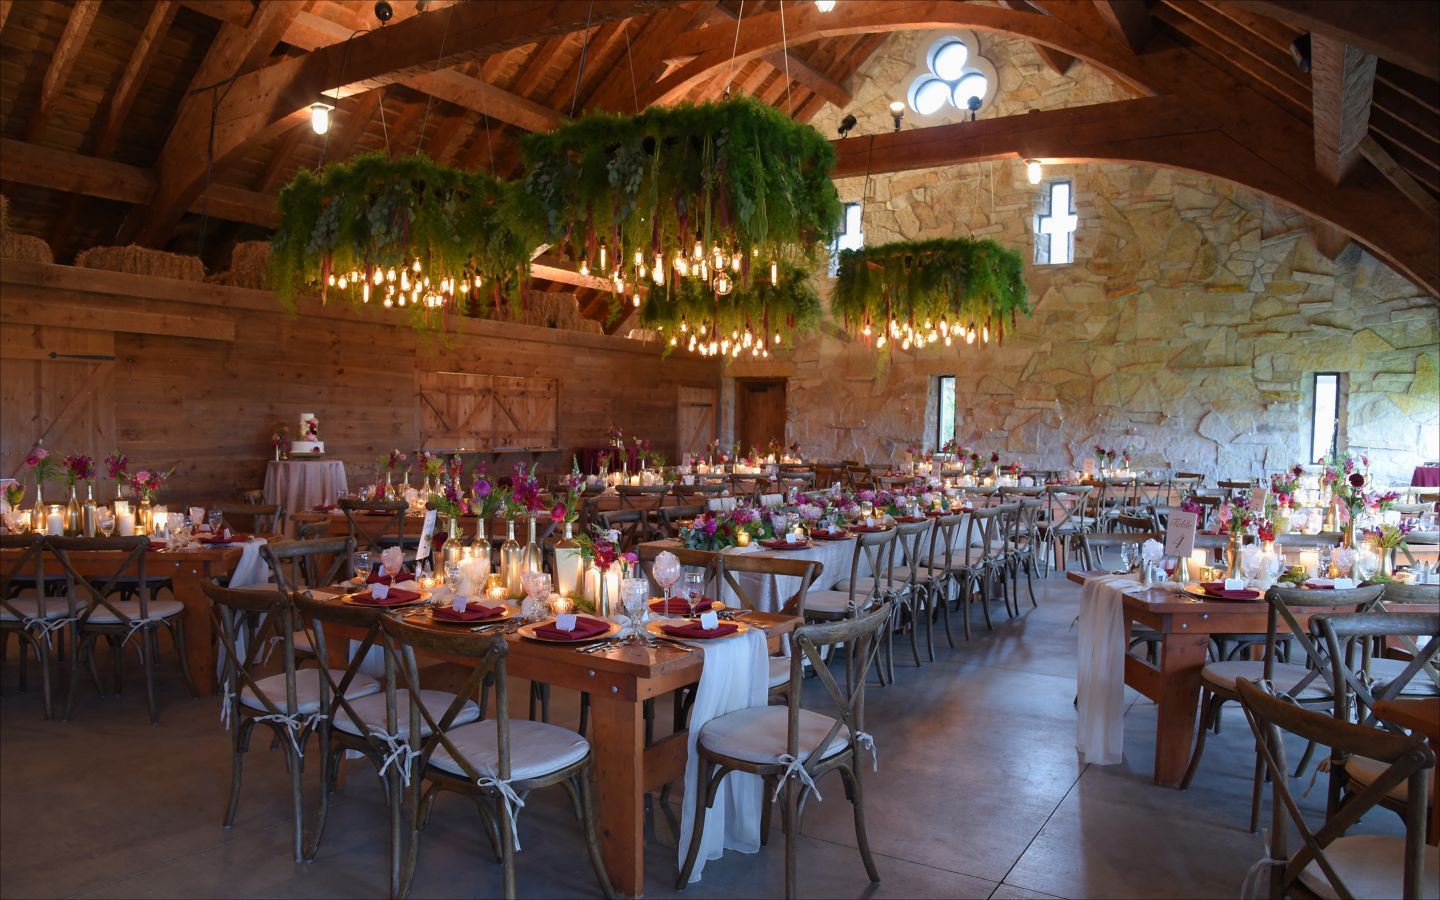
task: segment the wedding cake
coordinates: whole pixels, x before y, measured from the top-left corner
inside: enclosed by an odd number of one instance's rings
[[[319,439],[318,422],[313,413],[302,413],[299,418],[299,422],[297,431],[298,439],[291,442],[290,449],[291,454],[319,454],[324,453],[324,443]]]

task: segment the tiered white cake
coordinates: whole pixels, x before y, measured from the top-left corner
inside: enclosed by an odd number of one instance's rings
[[[324,452],[324,443],[318,437],[318,422],[313,413],[302,413],[299,418],[299,423],[297,431],[298,439],[291,442],[290,449],[291,454],[318,454]]]

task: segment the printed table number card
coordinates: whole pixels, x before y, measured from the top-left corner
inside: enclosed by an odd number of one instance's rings
[[[415,557],[418,561],[431,555],[431,544],[436,525],[437,511],[432,509],[426,512]]]
[[[1255,487],[1250,494],[1250,510],[1257,513],[1263,514],[1265,510],[1268,496],[1269,489],[1265,487]]]
[[[1176,511],[1169,514],[1165,542],[1165,556],[1189,558],[1193,551],[1198,522],[1198,514],[1190,512]]]

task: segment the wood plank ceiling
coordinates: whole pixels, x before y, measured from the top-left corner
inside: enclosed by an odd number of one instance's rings
[[[780,0],[689,0],[680,3],[557,0],[535,4],[533,28],[502,21],[519,38],[479,55],[451,43],[444,66],[410,65],[394,75],[343,87],[328,136],[317,136],[301,114],[279,119],[212,169],[205,197],[170,178],[179,156],[194,174],[211,113],[231,98],[204,88],[254,73],[261,77],[309,54],[343,51],[338,86],[345,80],[350,47],[368,46],[378,25],[369,0],[0,0],[0,187],[11,200],[11,227],[47,238],[60,262],[86,247],[135,240],[204,256],[210,270],[225,269],[234,242],[264,237],[274,219],[271,197],[298,171],[368,151],[423,152],[440,162],[510,177],[519,173],[519,139],[591,109],[632,112],[650,96],[697,102],[718,99],[729,89],[755,96],[807,122],[827,104],[849,106],[851,77],[895,29],[958,23],[1030,37],[1047,65],[1063,75],[1081,56],[1128,83],[1146,54],[1177,49],[1279,105],[1313,131],[1317,169],[1337,186],[1358,166],[1370,165],[1433,220],[1440,188],[1440,91],[1433,60],[1413,48],[1436,33],[1432,2],[1405,36],[1364,21],[1308,21],[1288,8],[1315,4],[1233,3],[1204,0],[961,3],[868,3],[844,0],[827,16],[796,0],[784,6],[798,39],[785,48],[745,54],[732,66],[702,66],[696,58],[728,60],[739,22],[770,23]],[[383,27],[438,36],[437,55],[449,30],[441,16],[490,14],[474,7],[444,12],[453,0],[391,0],[395,17]],[[531,283],[535,289],[577,291],[585,315],[604,319],[612,299],[557,260],[546,260]],[[1296,65],[1291,47],[1314,27],[1309,74]],[[1065,46],[1051,34],[1083,35],[1086,46]],[[546,28],[569,15],[574,27]],[[1335,253],[1347,238],[1337,231]]]

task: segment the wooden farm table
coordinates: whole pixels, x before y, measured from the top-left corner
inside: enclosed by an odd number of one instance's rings
[[[1125,621],[1139,623],[1160,632],[1161,640],[1158,665],[1127,652],[1124,661],[1125,684],[1158,704],[1154,782],[1163,786],[1178,787],[1187,768],[1195,737],[1195,726],[1201,686],[1201,675],[1211,634],[1263,634],[1267,632],[1268,605],[1264,602],[1203,601],[1159,587],[1124,593]],[[1105,573],[1100,571],[1070,572],[1066,576],[1078,585]],[[1292,609],[1302,628],[1308,624],[1309,614],[1298,609]]]
[[[1440,702],[1433,698],[1419,699],[1397,699],[1377,701],[1373,711],[1380,720],[1411,730],[1415,734],[1425,738],[1433,750],[1440,754]],[[1432,772],[1431,784],[1432,794],[1428,827],[1427,843],[1433,845],[1440,844],[1440,779]]]
[[[579,654],[573,647],[538,642],[509,634],[510,649],[505,662],[508,675],[588,693],[591,699],[591,732],[598,830],[601,853],[616,892],[638,898],[644,891],[644,795],[684,776],[688,753],[687,732],[681,731],[645,745],[643,702],[698,683],[704,655],[658,644],[654,650],[642,644],[619,646],[599,654]],[[760,612],[743,613],[745,623],[765,629],[772,654],[780,648],[780,637],[801,623],[796,617]],[[329,640],[331,665],[346,666],[347,640]],[[326,624],[326,631],[338,638],[362,638],[361,631]]]
[[[145,559],[146,580],[169,579],[173,588],[173,596],[185,606],[181,616],[187,655],[185,663],[197,692],[202,696],[214,695],[217,667],[217,655],[208,601],[201,588],[203,581],[229,577],[243,555],[239,546],[186,550],[158,550],[147,552]],[[81,551],[68,554],[72,566],[84,577],[105,580],[114,575],[122,554],[115,551]],[[11,566],[24,551],[16,549],[0,550],[0,565]],[[44,565],[46,573],[63,571],[60,562],[47,553]],[[273,541],[279,536],[263,536]]]

